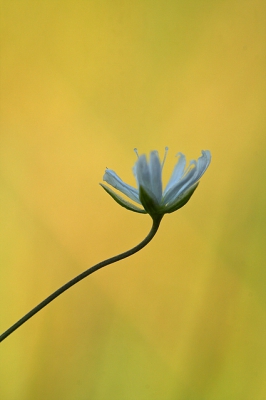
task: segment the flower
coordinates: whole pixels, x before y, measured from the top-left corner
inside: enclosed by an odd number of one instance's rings
[[[137,189],[123,182],[117,174],[112,170],[107,168],[103,177],[103,180],[113,187],[138,204],[138,206],[129,202],[120,196],[114,191],[104,184],[100,184],[108,194],[119,204],[129,210],[140,213],[148,213],[153,218],[161,217],[166,213],[171,213],[184,206],[188,201],[197,187],[200,179],[208,167],[211,161],[211,154],[209,150],[202,151],[202,155],[196,160],[190,161],[189,165],[186,169],[186,158],[184,154],[178,153],[178,160],[169,181],[163,191],[162,184],[162,172],[168,149],[166,147],[163,161],[161,162],[157,151],[152,151],[148,162],[146,155],[139,156],[135,148],[138,158],[133,168],[133,172],[137,182]]]

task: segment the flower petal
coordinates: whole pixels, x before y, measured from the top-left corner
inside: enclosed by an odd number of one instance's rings
[[[184,174],[186,163],[186,158],[184,154],[180,153],[178,153],[177,156],[179,157],[178,161],[175,166],[173,172],[167,185],[165,188],[163,195],[166,196],[169,190],[181,179]]]
[[[146,157],[146,155],[141,155],[138,159],[135,164],[135,172],[138,183],[139,186],[148,187],[151,189],[151,180],[150,173]]]
[[[203,175],[210,164],[211,160],[211,154],[209,150],[202,151],[202,155],[203,156],[199,157],[197,164],[197,168],[196,166],[197,172],[195,178],[198,181],[202,176]]]
[[[138,203],[138,204],[142,204],[141,203],[139,199],[138,190],[122,181],[119,177],[114,171],[110,169],[106,169],[103,179],[105,181],[116,189],[118,190],[127,196],[132,200]]]
[[[163,196],[163,201],[164,205],[175,202],[176,198],[179,197],[182,192],[186,191],[187,187],[190,186],[190,183],[193,177],[195,172],[195,168],[194,164],[191,163],[187,172],[183,177],[183,178],[172,185],[170,189],[168,189],[167,194]]]
[[[152,198],[155,203],[158,203],[156,196],[153,193],[152,188],[151,175],[149,165],[148,166],[146,155],[141,155],[136,163],[136,172],[137,180],[139,185],[139,189],[142,186],[150,197]]]
[[[151,180],[152,192],[155,196],[159,204],[161,202],[162,196],[162,168],[159,157],[157,151],[152,151],[150,154],[150,161],[149,165]]]
[[[210,163],[211,159],[211,155],[209,151],[202,151],[202,156],[197,160],[199,161],[194,161],[194,160],[190,162],[190,167],[181,180],[171,187],[166,194],[163,199],[164,205],[168,205],[169,207],[175,202],[177,198],[197,183],[208,167]]]

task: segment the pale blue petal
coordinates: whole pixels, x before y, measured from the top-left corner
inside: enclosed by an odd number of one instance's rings
[[[180,153],[178,153],[177,156],[179,156],[178,162],[176,164],[174,168],[173,172],[169,181],[164,191],[164,197],[165,197],[170,189],[181,179],[184,174],[186,163],[186,158],[184,154]]]
[[[106,169],[103,179],[105,181],[113,187],[121,192],[132,200],[140,204],[142,204],[141,203],[139,199],[138,190],[122,181],[114,171],[110,169]]]
[[[147,162],[146,155],[141,155],[136,163],[136,167],[135,172],[136,170],[136,175],[139,186],[141,186],[149,189],[150,192],[151,190],[151,177],[149,167]]]
[[[195,168],[193,164],[189,165],[193,167],[192,168],[191,170],[190,168],[182,179],[176,182],[176,184],[173,184],[171,188],[170,188],[165,196],[163,196],[163,202],[165,206],[169,203],[171,203],[176,200],[176,198],[182,194],[182,192],[186,191],[187,187],[191,186],[191,182],[195,173]]]
[[[146,155],[141,155],[138,160],[136,164],[136,171],[137,179],[139,184],[139,188],[141,185],[142,187],[155,202],[158,202],[157,198],[153,192],[152,185],[152,177],[150,169],[150,166],[148,165]]]
[[[211,154],[208,150],[206,151],[202,151],[202,156],[196,161],[191,161],[189,169],[181,180],[174,185],[172,187],[164,197],[163,201],[164,205],[168,205],[170,206],[176,201],[177,197],[182,196],[188,189],[196,184],[202,176],[208,167],[210,163],[211,159]]]
[[[210,165],[211,159],[211,154],[209,150],[203,150],[202,153],[202,155],[198,160],[196,169],[197,171],[195,178],[197,180],[199,180],[205,172],[209,165]]]
[[[157,151],[152,151],[150,154],[150,162],[149,166],[151,179],[152,191],[158,202],[159,203],[161,202],[162,196],[162,168],[159,157]]]

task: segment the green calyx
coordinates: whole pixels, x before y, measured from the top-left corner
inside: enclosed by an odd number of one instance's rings
[[[147,213],[146,211],[125,200],[111,189],[105,185],[101,183],[100,184],[103,188],[118,204],[127,209],[134,212],[145,214]]]
[[[198,186],[199,182],[196,184],[191,188],[184,194],[178,198],[176,200],[170,207],[165,206],[165,213],[171,213],[183,207],[189,200]]]

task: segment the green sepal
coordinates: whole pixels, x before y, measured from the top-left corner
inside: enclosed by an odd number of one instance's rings
[[[111,189],[105,185],[101,183],[100,184],[103,188],[118,204],[127,209],[134,212],[145,214],[147,214],[148,213],[144,210],[130,203],[125,200]]]
[[[148,192],[148,191],[141,186],[139,188],[139,198],[144,208],[151,217],[158,216],[156,215],[161,214],[160,211],[160,207],[158,203]]]
[[[189,200],[194,192],[198,186],[199,182],[196,184],[185,193],[186,194],[179,197],[181,198],[177,198],[177,199],[173,205],[169,207],[167,205],[165,208],[165,213],[171,213],[179,209],[185,205]]]

